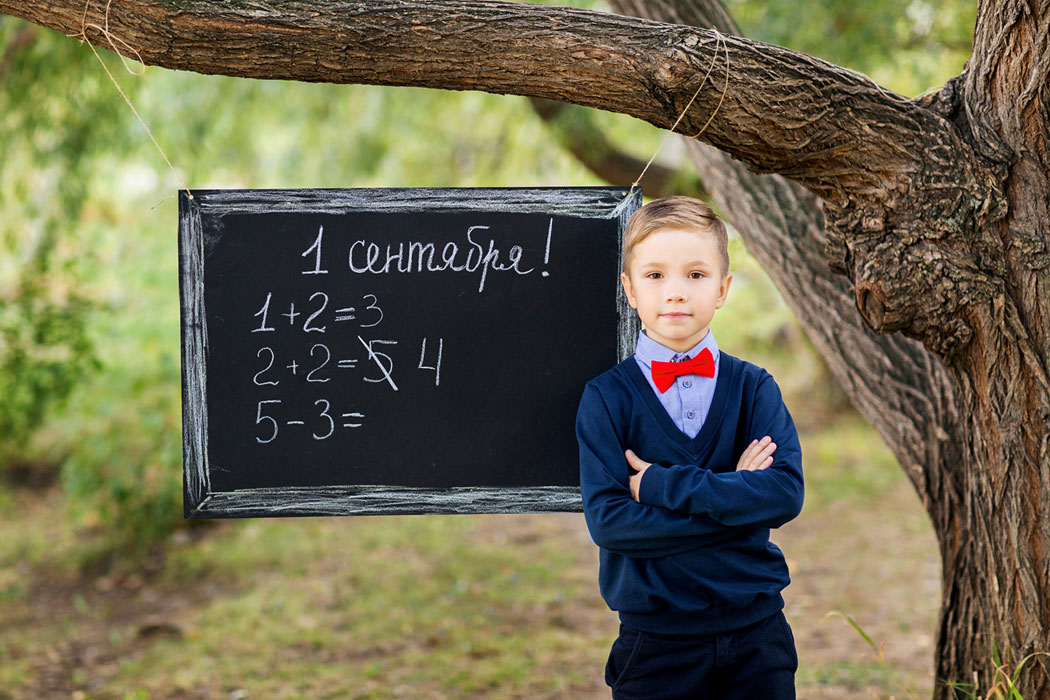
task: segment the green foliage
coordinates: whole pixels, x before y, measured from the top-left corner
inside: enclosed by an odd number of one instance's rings
[[[972,49],[972,34],[976,18],[976,3],[963,0],[936,2],[929,0],[883,0],[879,2],[857,3],[850,0],[821,0],[803,5],[789,0],[725,0],[726,7],[742,29],[744,36],[787,47],[869,75],[878,83],[904,95],[914,95],[941,84],[948,78],[960,72]]]
[[[88,330],[92,304],[75,290],[55,289],[65,282],[76,279],[68,271],[63,281],[54,270],[51,255],[55,239],[44,239],[35,249],[30,263],[18,273],[18,278],[10,289],[0,292],[0,398],[0,468],[23,455],[31,436],[43,423],[49,411],[61,405],[78,382],[99,366]]]
[[[138,556],[146,553],[181,521],[181,436],[177,393],[170,390],[178,381],[178,367],[169,367],[167,372],[155,373],[139,369],[88,385],[74,399],[63,429],[77,440],[63,468],[63,487],[70,501],[71,511],[82,525],[105,530],[112,545],[124,554]],[[115,394],[114,379],[124,387]]]
[[[89,330],[94,303],[83,287],[78,225],[88,194],[85,165],[103,146],[119,116],[101,95],[101,83],[80,80],[85,64],[83,53],[71,40],[2,16],[0,20],[0,46],[7,46],[0,67],[5,88],[0,94],[0,211],[0,344],[0,458],[0,470],[13,461],[26,458],[31,436],[80,382],[99,366]]]
[[[178,514],[179,433],[177,395],[178,367],[170,363],[161,382],[157,365],[133,367],[131,374],[114,373],[114,365],[149,353],[115,349],[106,326],[128,309],[114,287],[132,275],[108,267],[106,239],[125,237],[101,192],[114,180],[112,169],[137,148],[127,132],[138,126],[89,48],[67,38],[7,17],[0,17],[0,46],[15,46],[3,59],[5,89],[0,95],[0,168],[0,240],[4,254],[0,266],[0,410],[0,467],[44,449],[48,460],[65,459],[62,478],[72,509],[85,523],[106,526],[114,541],[136,552],[169,531]],[[34,447],[32,438],[47,421],[47,447]],[[116,76],[123,72],[118,59],[102,51]],[[134,100],[138,85],[133,81],[123,88]],[[131,332],[136,335],[149,330],[148,321]]]

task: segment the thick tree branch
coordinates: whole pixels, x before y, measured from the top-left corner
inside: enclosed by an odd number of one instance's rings
[[[292,3],[235,2],[207,0],[88,2],[81,0],[58,0],[44,4],[22,0],[0,0],[0,10],[57,30],[108,47],[108,39],[95,27],[108,26],[110,33],[136,49],[146,63],[172,68],[246,77],[478,90],[548,98],[632,115],[668,129],[696,91],[710,65],[714,72],[679,127],[680,133],[697,134],[714,114],[701,138],[761,172],[780,172],[830,201],[846,206],[854,197],[875,198],[898,210],[919,180],[959,181],[952,166],[952,178],[942,177],[946,163],[965,163],[966,150],[942,120],[853,72],[787,49],[703,30],[565,8],[467,0],[396,2],[389,0],[336,5],[316,0]],[[937,154],[937,158],[920,157],[924,150]]]
[[[644,163],[618,150],[591,127],[586,111],[564,103],[532,98],[532,104],[536,110],[560,135],[563,146],[591,171],[611,184],[622,184],[634,181],[644,167]],[[659,16],[646,14],[644,0],[613,3],[614,10],[620,14],[674,24],[703,28],[712,28],[729,35],[741,35],[730,16],[718,2],[691,2],[680,0],[663,0]],[[684,183],[680,174],[654,163],[648,170],[640,184],[647,197],[658,198],[676,193],[710,200],[709,194],[694,174]]]
[[[549,98],[627,113],[665,128],[672,125],[694,93],[698,97],[679,130],[692,133],[757,170],[781,173],[822,197],[828,221],[825,248],[833,268],[853,281],[858,306],[867,324],[881,333],[903,330],[945,358],[970,342],[982,310],[1003,292],[1001,242],[986,226],[1002,214],[997,176],[962,139],[962,130],[926,106],[891,95],[863,76],[798,53],[712,31],[563,8],[465,0],[434,2],[381,0],[335,5],[313,0],[278,5],[212,0],[117,0],[84,4],[84,0],[55,0],[44,6],[25,0],[0,0],[0,10],[107,46],[111,42],[100,27],[135,49],[144,62],[176,68],[251,77],[474,89]],[[712,80],[697,92],[709,67],[714,67]]]

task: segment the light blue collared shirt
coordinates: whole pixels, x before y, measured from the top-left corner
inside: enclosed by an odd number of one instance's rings
[[[710,330],[698,344],[685,353],[677,353],[651,338],[642,329],[639,333],[634,356],[643,374],[672,420],[680,430],[692,439],[698,434],[708,414],[713,399],[719,368],[719,350],[713,334]],[[690,375],[677,376],[673,385],[666,392],[660,393],[652,379],[651,366],[652,361],[672,362],[681,360],[687,356],[693,358],[705,348],[709,348],[714,359],[715,373],[713,378]]]

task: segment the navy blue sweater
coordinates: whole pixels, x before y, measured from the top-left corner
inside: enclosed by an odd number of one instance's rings
[[[632,357],[587,383],[578,410],[576,429],[580,449],[581,487],[585,518],[592,537],[600,548],[599,584],[602,596],[626,626],[661,634],[715,634],[741,628],[777,612],[784,606],[780,592],[790,581],[781,550],[769,540],[769,530],[792,520],[801,510],[803,499],[801,451],[795,426],[772,376],[761,368],[722,352],[714,396],[708,417],[697,436],[691,439],[680,431],[663,408]],[[748,444],[768,434],[777,445],[772,465],[764,470],[736,471],[737,461]],[[623,452],[629,448],[652,466],[643,474],[638,503],[630,495],[628,466]]]

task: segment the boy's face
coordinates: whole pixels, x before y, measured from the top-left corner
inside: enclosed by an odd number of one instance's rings
[[[651,234],[634,248],[628,272],[622,275],[622,282],[630,305],[637,310],[650,338],[680,353],[689,350],[706,336],[715,311],[724,305],[732,278],[731,273],[723,276],[714,237],[703,232],[679,229],[662,229]]]

